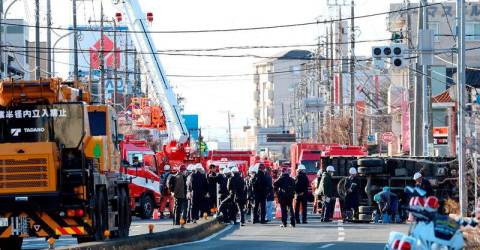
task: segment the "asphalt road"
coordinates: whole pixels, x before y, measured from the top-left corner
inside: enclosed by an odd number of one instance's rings
[[[347,224],[335,222],[327,223],[320,222],[319,218],[311,216],[308,224],[300,224],[295,227],[281,228],[279,222],[277,221],[264,225],[258,224],[248,224],[244,227],[236,226],[230,226],[218,234],[201,241],[170,246],[156,249],[173,249],[177,250],[184,249],[192,250],[201,249],[268,249],[276,250],[283,249],[322,249],[335,250],[346,249],[365,250],[384,249],[385,243],[388,237],[390,231],[397,231],[408,232],[408,225],[400,225],[392,224],[388,225],[378,224]]]
[[[155,220],[142,220],[134,218],[130,230],[130,235],[137,235],[144,234],[148,233],[148,224],[155,224],[154,231],[155,232],[165,231],[173,228],[171,219]],[[44,238],[32,238],[30,239],[25,239],[23,243],[22,249],[27,249],[31,250],[36,249],[44,249],[48,248],[48,244]],[[70,236],[66,237],[61,237],[56,241],[55,246],[58,247],[76,246],[77,242],[76,238]]]

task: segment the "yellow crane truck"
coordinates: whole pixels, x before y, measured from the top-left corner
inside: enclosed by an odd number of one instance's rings
[[[120,171],[120,156],[118,144],[116,113],[112,107],[102,104],[91,104],[89,92],[85,86],[77,82],[64,82],[60,79],[48,79],[36,81],[20,81],[10,80],[0,81],[0,249],[20,249],[24,237],[42,237],[54,239],[62,235],[72,235],[80,242],[102,240],[106,237],[128,237],[131,220],[128,186],[129,181]]]

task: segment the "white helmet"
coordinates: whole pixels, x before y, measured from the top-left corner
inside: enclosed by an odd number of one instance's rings
[[[422,177],[422,174],[420,172],[416,172],[413,177],[413,180],[416,180]]]
[[[326,171],[329,172],[335,172],[335,168],[334,167],[330,165],[331,166],[327,166]]]
[[[226,175],[231,173],[231,170],[228,168],[224,168],[223,170],[223,174],[225,174]]]
[[[298,165],[297,171],[302,171],[306,170],[306,168],[303,164],[299,164],[301,165]]]
[[[352,175],[353,175],[357,174],[357,170],[353,167],[352,166],[349,170],[349,174]]]
[[[187,167],[187,171],[190,172],[194,171],[193,170],[193,165],[191,164],[190,163]]]
[[[259,165],[257,164],[255,164],[255,165],[251,167],[251,172],[256,173],[258,173],[259,169]]]
[[[169,171],[171,167],[169,165],[165,165],[164,168],[165,171]]]
[[[202,164],[201,163],[197,163],[195,166],[195,169],[198,171],[200,171],[204,169]]]
[[[237,166],[235,165],[237,164],[232,163],[229,163],[228,166],[228,168],[232,169]]]
[[[236,167],[233,167],[231,170],[232,173],[238,173],[239,171],[240,170]]]

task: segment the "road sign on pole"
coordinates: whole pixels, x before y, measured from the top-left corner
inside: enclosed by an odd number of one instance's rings
[[[388,144],[392,143],[394,139],[394,135],[395,136],[393,132],[386,132],[382,134],[382,141]]]

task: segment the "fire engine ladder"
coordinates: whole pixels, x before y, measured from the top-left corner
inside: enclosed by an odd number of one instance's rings
[[[154,43],[149,31],[148,26],[144,17],[145,16],[137,0],[114,0],[114,3],[125,12],[129,31],[133,31],[131,35],[132,40],[136,48],[140,51],[139,55],[142,62],[143,72],[147,74],[147,82],[149,89],[153,89],[154,100],[158,102],[162,107],[165,114],[169,139],[173,139],[183,142],[188,136],[188,132],[180,112],[178,102],[175,93],[170,85],[160,60]]]

